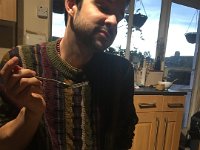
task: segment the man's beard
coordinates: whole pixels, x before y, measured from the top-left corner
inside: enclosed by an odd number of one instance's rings
[[[88,21],[84,19],[83,19],[78,13],[76,17],[73,21],[72,26],[74,28],[72,28],[76,36],[77,40],[78,40],[86,46],[93,51],[102,51],[109,47],[112,43],[116,34],[112,34],[110,39],[103,42],[100,41],[97,36],[98,32],[103,28],[109,32],[111,32],[107,27],[94,24],[92,24]]]

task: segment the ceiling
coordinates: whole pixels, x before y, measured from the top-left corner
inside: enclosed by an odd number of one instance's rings
[[[200,0],[172,0],[172,2],[179,4],[181,4],[185,6],[192,7],[193,8],[200,9]]]

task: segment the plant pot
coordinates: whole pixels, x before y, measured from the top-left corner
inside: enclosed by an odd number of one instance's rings
[[[140,14],[134,14],[133,21],[133,26],[136,27],[141,28],[144,24],[146,21],[148,17],[145,15],[143,15],[139,13]]]
[[[134,14],[133,19],[132,27],[139,28],[141,28],[144,24],[146,21],[148,17],[147,16],[140,13],[136,14]],[[129,15],[126,15],[125,18],[128,23]]]
[[[190,32],[185,34],[186,39],[188,42],[193,44],[196,43],[196,32]]]

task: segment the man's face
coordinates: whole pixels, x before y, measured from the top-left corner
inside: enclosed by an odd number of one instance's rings
[[[124,15],[125,3],[127,2],[124,0],[83,0],[82,6],[81,7],[79,11],[77,8],[77,11],[74,16],[73,21],[72,28],[74,31],[79,40],[91,48],[97,50],[103,50],[110,46],[113,42],[116,36],[117,32],[117,25],[120,20],[123,19]]]

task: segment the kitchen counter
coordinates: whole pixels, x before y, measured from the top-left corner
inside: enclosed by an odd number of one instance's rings
[[[161,91],[159,90],[154,89],[156,88],[144,87],[140,87],[139,89],[135,89],[134,94],[137,95],[187,95],[187,92],[183,91],[172,90],[170,89]]]

